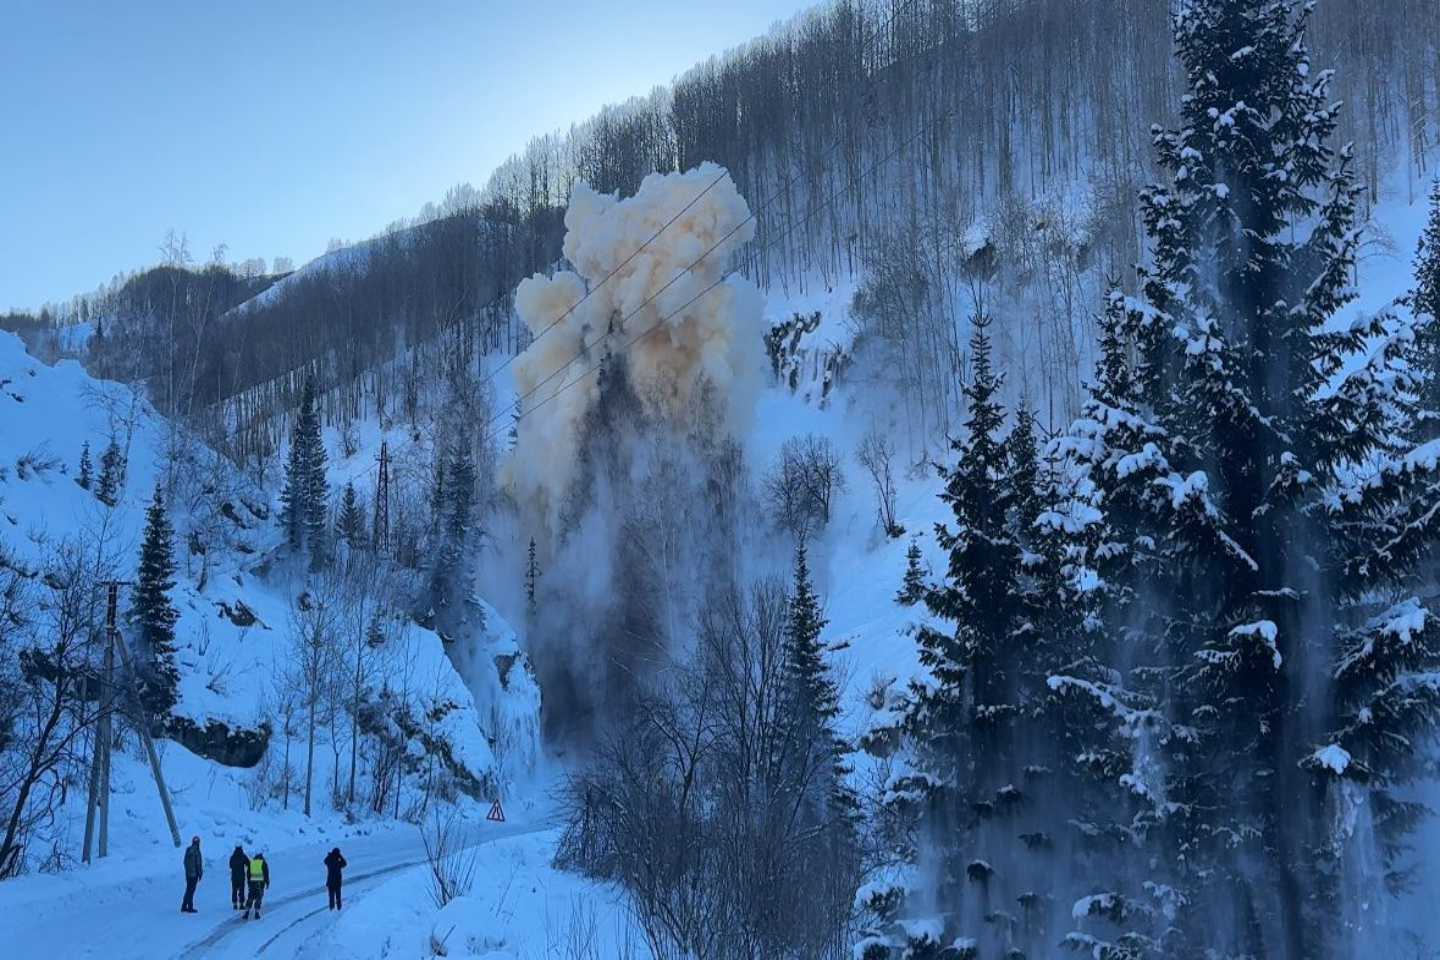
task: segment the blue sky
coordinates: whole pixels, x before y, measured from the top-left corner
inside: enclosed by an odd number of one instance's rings
[[[0,308],[31,308],[93,289],[117,273],[153,263],[167,229],[186,232],[192,254],[202,261],[223,240],[231,258],[291,256],[298,264],[322,252],[331,237],[363,239],[465,180],[482,186],[493,167],[535,135],[584,119],[603,104],[646,92],[697,62],[746,40],[810,4],[805,0],[728,0],[724,5],[670,0],[566,0],[526,3],[515,0],[295,0],[291,2],[5,0],[0,12]]]

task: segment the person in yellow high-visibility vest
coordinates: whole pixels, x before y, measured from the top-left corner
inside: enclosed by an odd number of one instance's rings
[[[270,882],[268,864],[265,860],[263,853],[256,853],[250,861],[248,869],[249,889],[249,895],[243,919],[249,919],[252,907],[257,920],[260,916],[260,909],[264,893]]]

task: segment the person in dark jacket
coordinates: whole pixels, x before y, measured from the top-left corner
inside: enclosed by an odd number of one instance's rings
[[[247,876],[249,864],[249,859],[244,852],[242,846],[237,844],[229,860],[232,896],[232,906],[236,909],[243,909],[246,903],[247,887]]]
[[[342,870],[348,865],[337,846],[326,856],[324,863],[327,869],[327,876],[326,885],[329,896],[329,909],[339,910],[341,906]]]
[[[199,912],[194,908],[193,899],[196,888],[203,875],[203,864],[201,854],[199,836],[193,836],[191,844],[185,852],[183,861],[186,884],[181,910],[182,913],[194,913]]]
[[[264,894],[270,883],[270,877],[267,864],[262,853],[257,853],[250,861],[248,870],[249,890],[249,895],[243,919],[249,919],[252,907],[256,918],[260,919],[260,909]]]

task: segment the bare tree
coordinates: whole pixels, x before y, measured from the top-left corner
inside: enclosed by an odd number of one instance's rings
[[[383,625],[390,617],[387,592],[380,566],[370,554],[353,556],[345,574],[346,593],[341,627],[345,634],[344,660],[347,710],[350,722],[350,752],[348,781],[345,791],[346,805],[355,803],[362,718],[376,683],[384,673],[394,647],[385,643]]]
[[[561,862],[617,882],[629,896],[653,956],[678,958],[837,957],[848,955],[845,929],[860,865],[852,834],[811,802],[828,789],[834,758],[798,715],[787,643],[788,601],[782,583],[766,580],[744,594],[734,593],[705,608],[693,657],[670,667],[668,683],[640,695],[630,722],[602,742],[590,767],[570,780],[563,796],[569,820],[558,854]]]
[[[291,746],[299,730],[298,724],[300,717],[300,690],[293,664],[287,659],[276,659],[272,666],[272,675],[267,696],[268,713],[278,721],[279,733],[284,739],[284,749],[280,774],[282,809],[287,810],[292,789],[294,768],[291,759]]]
[[[53,818],[64,797],[66,767],[79,761],[78,748],[101,712],[87,706],[86,688],[99,690],[91,659],[92,614],[97,572],[80,544],[65,541],[47,561],[41,578],[44,589],[19,582],[20,567],[13,557],[0,548],[0,684],[0,796],[3,832],[0,836],[0,879],[18,874],[24,865],[24,847],[32,830]]]
[[[893,470],[895,448],[892,440],[878,429],[873,427],[864,437],[856,453],[857,460],[870,476],[874,488],[879,522],[888,537],[894,538],[904,534],[904,529],[896,522],[897,491]]]
[[[306,760],[303,811],[306,816],[311,816],[314,760],[318,720],[334,692],[333,675],[338,662],[337,647],[341,608],[330,582],[323,582],[319,589],[302,592],[292,604],[288,622],[291,641],[288,686],[294,689],[306,727]]]
[[[847,488],[839,451],[828,438],[809,434],[802,438],[791,438],[783,445],[779,460],[762,481],[763,492],[775,522],[799,537],[807,536],[825,527],[830,522],[834,497]]]

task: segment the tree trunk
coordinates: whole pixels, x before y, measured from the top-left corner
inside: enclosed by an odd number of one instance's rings
[[[312,702],[308,711],[307,766],[306,770],[303,814],[308,817],[311,815],[314,746],[315,742],[316,716],[316,705]]]
[[[361,639],[357,645],[353,695],[351,712],[352,716],[352,729],[349,780],[347,794],[347,805],[353,805],[355,801],[355,791],[357,771],[358,736],[358,716],[362,691],[361,657],[363,656],[361,646],[365,641],[362,634]]]

